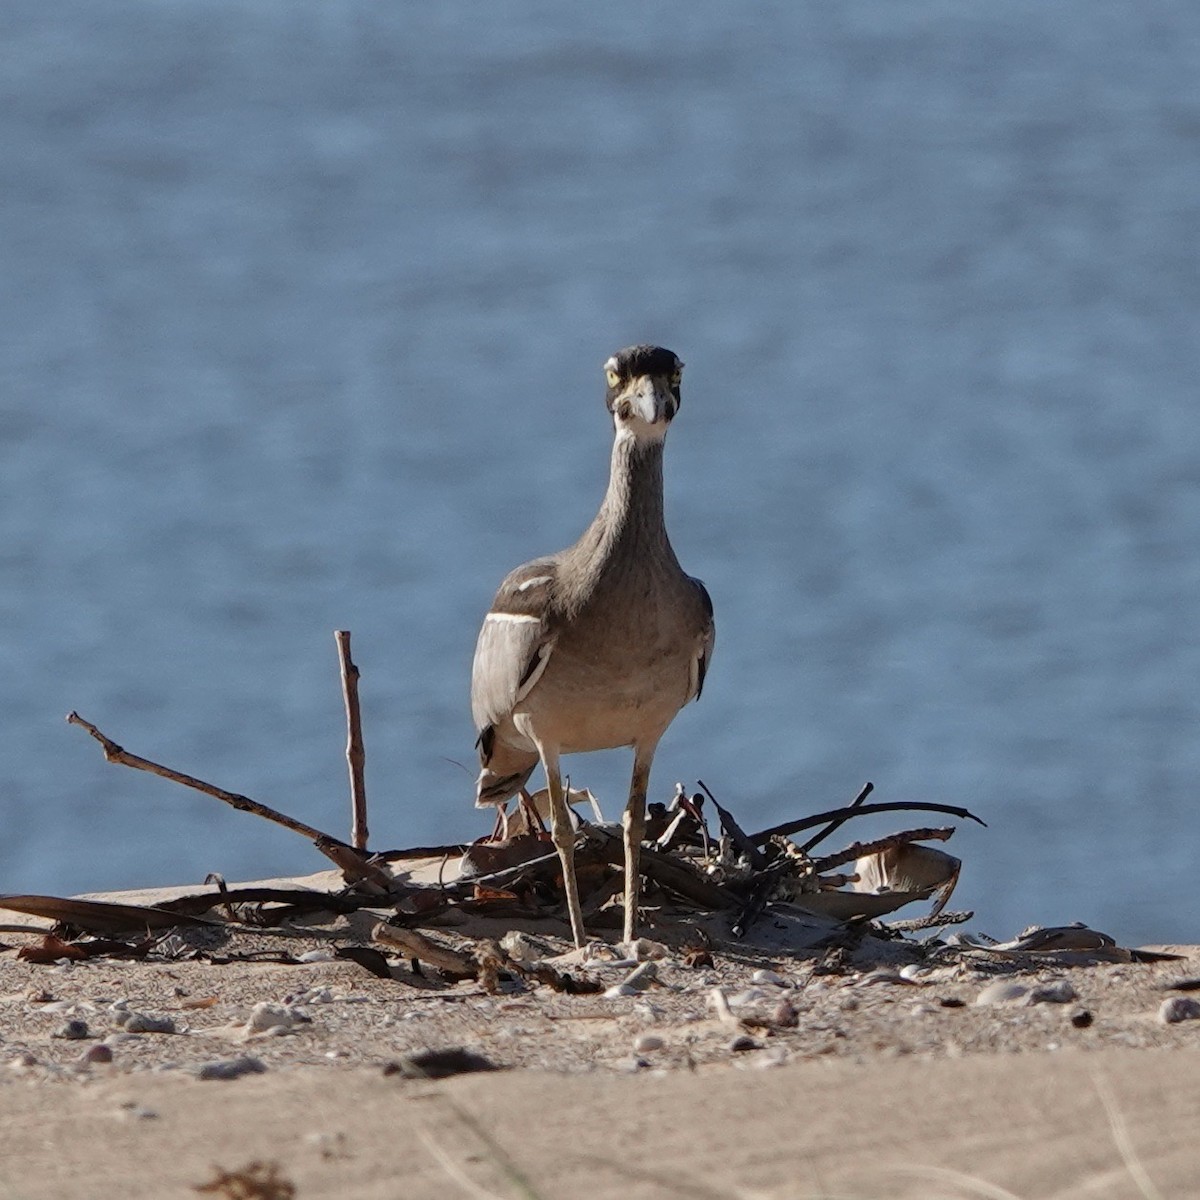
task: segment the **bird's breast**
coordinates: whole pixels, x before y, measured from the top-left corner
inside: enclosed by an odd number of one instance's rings
[[[517,707],[513,714],[518,728],[526,724],[558,743],[564,753],[624,746],[661,734],[689,698],[695,636],[681,637],[681,631],[653,620],[621,626],[607,622],[589,632],[586,625],[580,622],[561,635],[538,683]]]

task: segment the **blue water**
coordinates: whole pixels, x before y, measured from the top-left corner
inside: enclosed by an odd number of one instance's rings
[[[347,825],[343,721],[332,630],[349,627],[361,669],[373,843],[383,848],[479,836],[467,686],[475,632],[496,582],[516,562],[570,543],[591,517],[604,487],[609,434],[600,364],[621,344],[659,340],[686,359],[684,405],[668,446],[668,519],[680,558],[713,592],[719,643],[704,700],[680,716],[660,750],[651,791],[700,776],[751,827],[845,802],[870,778],[880,799],[967,804],[989,822],[950,843],[967,861],[956,905],[977,908],[976,926],[1005,936],[1029,921],[1086,920],[1128,941],[1197,938],[1200,745],[1200,342],[1200,8],[1100,2],[780,4],[379,5],[363,0],[111,0],[106,5],[9,0],[0,19],[0,889],[56,892],[317,869],[323,862],[297,837],[162,781],[113,766],[62,716],[73,707],[129,748],[342,833]],[[615,817],[628,779],[626,753],[570,762]]]

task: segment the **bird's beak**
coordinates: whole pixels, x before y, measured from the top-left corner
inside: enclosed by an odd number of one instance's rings
[[[675,416],[676,402],[666,379],[662,377],[645,375],[639,377],[632,381],[624,396],[630,402],[631,414],[646,424],[654,427],[666,425]]]

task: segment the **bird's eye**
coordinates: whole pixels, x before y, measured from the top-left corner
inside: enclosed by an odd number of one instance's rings
[[[617,371],[611,368],[606,368],[606,379],[609,387],[614,388],[618,385],[620,377]]]
[[[681,386],[682,371],[682,367],[677,367],[673,372],[671,376],[671,387],[677,389]]]

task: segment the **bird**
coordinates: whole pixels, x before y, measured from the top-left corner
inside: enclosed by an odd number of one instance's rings
[[[621,747],[633,748],[633,774],[622,819],[624,858],[624,941],[635,939],[638,919],[640,853],[651,764],[660,739],[683,705],[701,696],[716,640],[713,605],[704,583],[683,571],[669,540],[664,520],[663,467],[665,436],[681,405],[682,361],[663,347],[640,344],[618,351],[604,363],[605,401],[614,429],[609,482],[598,513],[579,539],[567,549],[520,565],[504,578],[481,625],[473,660],[471,698],[481,769],[476,785],[476,807],[502,806],[523,788],[539,761],[544,769],[551,807],[551,838],[560,858],[572,935],[577,947],[586,943],[574,863],[575,834],[562,781],[560,756]]]

